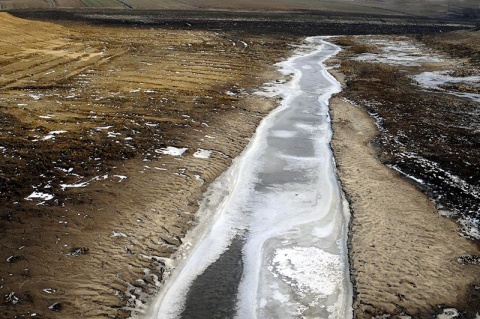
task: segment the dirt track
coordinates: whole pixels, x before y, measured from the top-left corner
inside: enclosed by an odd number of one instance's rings
[[[234,32],[176,31],[148,28],[117,28],[84,26],[65,27],[49,23],[24,21],[1,12],[0,27],[0,100],[0,150],[3,156],[0,177],[1,236],[0,275],[4,299],[0,309],[0,316],[7,318],[35,313],[41,318],[92,318],[110,316],[122,317],[129,312],[120,309],[134,299],[125,290],[138,297],[151,290],[162,273],[165,260],[181,242],[184,233],[193,223],[198,200],[208,184],[225,169],[246,144],[259,121],[273,106],[272,101],[245,94],[276,75],[272,63],[289,55],[294,38],[250,36]],[[161,149],[169,146],[189,149],[181,156],[163,155]],[[210,158],[193,157],[198,149],[212,150]]]

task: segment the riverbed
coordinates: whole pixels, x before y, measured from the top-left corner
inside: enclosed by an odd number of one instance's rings
[[[336,174],[334,161],[329,143],[332,135],[327,103],[332,95],[340,91],[340,84],[328,73],[323,61],[339,52],[339,48],[318,36],[306,40],[295,56],[278,65],[283,73],[292,77],[287,83],[271,84],[262,94],[282,96],[282,104],[263,120],[247,148],[228,170],[210,186],[198,212],[199,223],[187,236],[173,263],[174,269],[148,312],[148,318],[351,318],[352,289],[349,277],[346,243],[349,214],[348,204],[343,196]]]

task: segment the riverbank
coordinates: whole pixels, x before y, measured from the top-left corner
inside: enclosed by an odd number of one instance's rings
[[[341,182],[351,204],[352,216],[349,247],[353,282],[355,291],[354,304],[355,318],[371,318],[375,316],[391,315],[395,318],[406,315],[416,318],[431,317],[445,312],[462,314],[467,318],[474,318],[478,310],[480,273],[478,263],[464,262],[473,256],[473,261],[480,253],[478,243],[459,235],[459,225],[453,220],[441,215],[433,203],[419,190],[428,187],[419,183],[421,177],[412,173],[409,179],[392,168],[385,166],[385,162],[390,163],[395,154],[390,144],[381,143],[389,134],[393,134],[395,126],[403,126],[401,118],[395,110],[400,107],[382,103],[392,102],[393,94],[382,96],[376,88],[390,85],[395,86],[389,92],[400,92],[409,81],[397,75],[393,81],[382,79],[396,67],[375,62],[355,68],[353,59],[359,55],[352,50],[386,56],[384,63],[389,63],[387,55],[381,49],[359,39],[351,40],[341,39],[341,42],[350,44],[344,53],[342,65],[344,70],[347,66],[356,70],[345,75],[335,71],[338,79],[344,83],[344,91],[331,102],[332,123],[334,134],[332,142]],[[435,113],[417,117],[421,122],[432,118],[443,124],[441,107]],[[402,59],[413,58],[416,63],[421,55],[401,55],[400,60],[395,53],[390,53],[392,63],[398,63]],[[421,138],[410,136],[411,143],[418,146],[412,151],[420,152],[429,144],[423,144]],[[397,45],[394,50],[401,50],[402,40],[410,49],[416,45],[413,39],[395,39]],[[363,89],[366,85],[369,98],[358,99]],[[387,138],[393,141],[404,141],[407,136]],[[392,40],[376,38],[378,42],[387,43]],[[435,59],[431,56],[424,61],[431,63]],[[399,151],[405,151],[407,145],[403,144]],[[404,129],[403,134],[412,134],[410,130]],[[416,65],[410,65],[406,67],[411,71]],[[418,88],[418,94],[428,94],[422,91]],[[367,70],[379,70],[375,74]],[[438,64],[446,65],[442,59]],[[417,102],[422,100],[412,96]],[[394,100],[399,104],[403,100]],[[417,109],[423,106],[417,103]],[[470,152],[466,144],[465,151]],[[412,89],[409,94],[416,94]],[[412,125],[419,125],[409,120]],[[409,167],[407,162],[402,167]],[[337,60],[331,63],[341,63]]]

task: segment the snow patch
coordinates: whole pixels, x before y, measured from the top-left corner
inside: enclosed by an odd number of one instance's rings
[[[28,200],[32,200],[36,199],[49,200],[53,199],[55,197],[51,194],[45,193],[37,191],[32,192],[29,196],[24,199]]]
[[[119,178],[119,182],[124,181],[122,180],[127,179],[127,176],[121,175],[112,175],[115,177]]]
[[[200,158],[205,159],[210,158],[211,155],[213,151],[209,150],[201,149],[199,149],[192,155],[196,158]]]
[[[442,314],[439,314],[435,317],[438,319],[450,319],[457,318],[459,315],[459,313],[457,309],[453,308],[446,308],[445,310],[444,308]]]
[[[55,135],[67,133],[68,132],[64,130],[60,130],[58,131],[53,131],[49,132],[46,136],[41,139],[43,140],[47,140],[56,138],[55,137]]]
[[[399,40],[389,40],[363,37],[367,43],[378,47],[380,52],[376,53],[367,53],[361,54],[355,58],[355,60],[368,62],[385,63],[391,65],[414,66],[418,66],[424,63],[436,63],[444,61],[444,59],[438,55],[433,53],[429,53],[425,47],[419,44],[415,44],[407,39]]]
[[[159,149],[155,149],[155,152],[161,154],[169,155],[174,156],[181,156],[189,149],[187,148],[179,148],[171,146],[167,146],[169,147]]]
[[[413,79],[421,86],[428,89],[443,91],[450,94],[470,99],[476,102],[480,102],[480,94],[478,93],[459,92],[457,91],[445,89],[441,87],[442,85],[457,84],[466,84],[475,86],[480,88],[480,76],[456,77],[450,75],[445,71],[435,71],[431,72],[424,72],[413,76]]]

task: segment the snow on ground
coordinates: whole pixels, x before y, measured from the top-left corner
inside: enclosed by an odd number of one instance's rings
[[[425,47],[419,44],[415,44],[406,38],[396,39],[381,39],[374,37],[361,37],[368,44],[377,46],[380,52],[376,53],[367,53],[361,54],[355,59],[361,61],[385,63],[391,65],[414,66],[419,66],[424,63],[436,63],[444,61],[444,58],[434,53],[430,53]]]
[[[194,157],[199,158],[206,159],[211,157],[212,151],[211,150],[199,149],[193,154]]]
[[[438,90],[443,91],[447,93],[466,98],[470,99],[476,102],[480,102],[480,93],[471,93],[455,91],[442,88],[442,86],[446,85],[457,84],[461,84],[472,85],[480,90],[480,76],[455,77],[450,75],[448,71],[434,71],[432,72],[424,72],[413,76],[413,79],[421,86],[428,89]]]
[[[67,133],[67,131],[63,130],[59,130],[57,131],[53,131],[49,132],[46,136],[41,139],[43,140],[47,140],[56,138],[55,137],[55,135]]]
[[[168,146],[168,147],[154,150],[156,153],[174,156],[181,156],[189,149],[187,148],[179,148],[171,146]]]
[[[24,199],[28,200],[39,199],[46,200],[50,200],[54,198],[55,197],[51,194],[41,192],[37,191],[33,191],[29,196]]]

